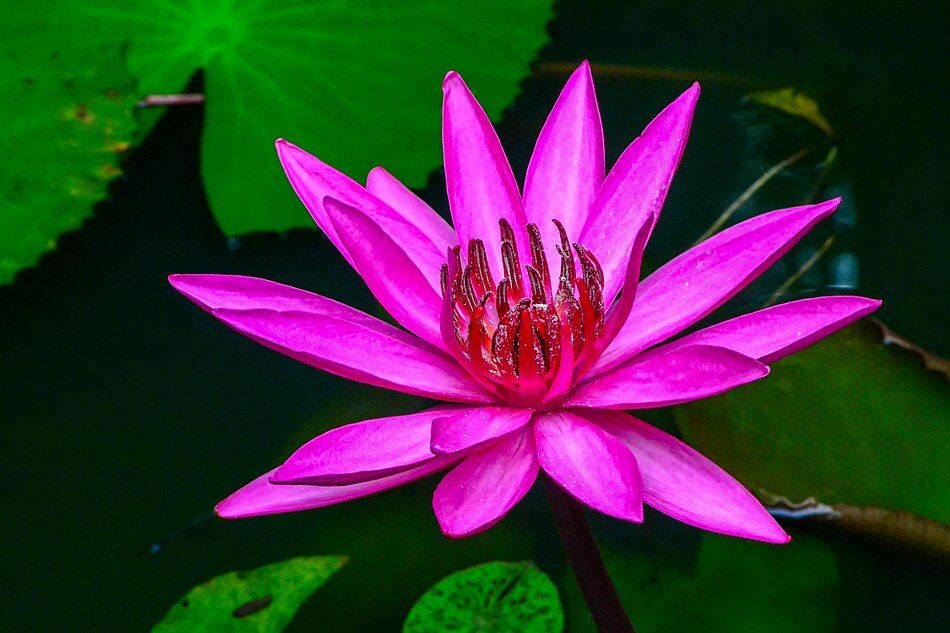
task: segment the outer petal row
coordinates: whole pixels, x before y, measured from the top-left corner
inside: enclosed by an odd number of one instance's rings
[[[415,337],[366,314],[325,297],[263,279],[223,275],[173,275],[168,279],[177,290],[236,330],[261,344],[318,368],[354,380],[399,391],[451,401],[470,402],[486,402],[491,399],[456,363],[441,352]]]
[[[282,467],[253,481],[217,506],[218,515],[230,518],[312,509],[370,495],[411,481],[457,464],[436,489],[432,505],[444,533],[451,537],[465,537],[489,528],[502,518],[531,488],[540,468],[572,496],[598,511],[633,522],[642,521],[642,502],[685,522],[712,531],[772,542],[787,542],[788,537],[749,492],[717,466],[678,440],[629,415],[611,411],[563,410],[536,415],[533,425],[510,432],[483,446],[444,456],[430,455],[428,425],[438,416],[453,416],[462,419],[474,409],[443,407],[412,415],[364,421],[327,432],[301,448]]]
[[[698,344],[724,347],[764,363],[771,363],[806,347],[876,310],[881,304],[880,300],[854,296],[824,296],[788,302],[734,318],[695,332],[664,346],[667,350]]]
[[[748,490],[712,462],[679,440],[640,420],[624,413],[609,411],[583,411],[582,415],[619,440],[635,454],[643,479],[644,501],[658,510],[688,524],[707,530],[740,537],[776,543],[786,543],[790,538]]]
[[[710,313],[734,295],[776,261],[815,225],[834,211],[841,199],[836,199],[819,204],[779,210],[761,215],[729,228],[678,256],[649,276],[639,286],[638,295],[626,320],[619,333],[592,370],[593,375],[602,372],[682,330]]]
[[[652,350],[582,384],[569,397],[564,406],[572,406],[613,409],[639,409],[671,406],[719,394],[743,384],[762,378],[769,373],[769,367],[729,349],[704,345],[691,345],[684,347],[671,348],[666,346]]]
[[[219,517],[231,519],[300,511],[319,508],[367,496],[409,483],[449,467],[458,461],[458,457],[442,457],[428,462],[421,466],[379,479],[349,485],[335,486],[288,485],[269,483],[274,471],[263,474],[219,503],[214,509]]]

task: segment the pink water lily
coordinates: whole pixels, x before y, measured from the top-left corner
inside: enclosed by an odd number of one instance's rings
[[[790,538],[743,485],[685,443],[623,411],[661,407],[713,396],[768,375],[768,364],[809,345],[879,307],[879,301],[851,296],[820,297],[777,305],[667,341],[715,310],[790,249],[808,230],[835,210],[839,200],[769,212],[724,230],[640,280],[640,261],[684,149],[699,91],[695,84],[664,109],[626,150],[605,177],[603,134],[590,69],[585,62],[571,76],[540,133],[521,193],[490,121],[458,74],[449,72],[444,81],[443,143],[447,189],[454,228],[381,167],[370,172],[365,188],[287,141],[277,141],[277,151],[290,182],[318,225],[402,329],[319,295],[262,279],[219,275],[172,275],[172,286],[233,329],[266,346],[312,366],[360,382],[447,402],[417,414],[368,420],[336,428],[308,442],[279,467],[257,478],[216,506],[219,516],[230,518],[312,509],[369,495],[449,469],[434,493],[433,508],[443,532],[452,538],[473,535],[497,523],[531,488],[541,470],[573,498],[600,512],[631,522],[642,522],[644,503],[681,521],[714,532],[781,544]]]

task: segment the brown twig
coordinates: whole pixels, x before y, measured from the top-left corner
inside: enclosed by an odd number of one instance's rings
[[[205,103],[205,95],[198,93],[184,93],[181,94],[150,95],[139,101],[135,106],[139,108],[144,108],[176,106],[199,105]]]

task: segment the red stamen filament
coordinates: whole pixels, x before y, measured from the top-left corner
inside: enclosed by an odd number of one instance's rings
[[[513,229],[507,221],[500,220],[503,279],[495,286],[483,240],[473,238],[467,246],[467,261],[463,263],[461,247],[450,250],[450,262],[442,267],[441,287],[447,302],[444,313],[451,316],[453,335],[445,333],[458,347],[456,355],[481,383],[491,385],[507,400],[534,406],[554,402],[570,388],[571,373],[582,363],[591,361],[604,323],[603,271],[592,253],[579,244],[571,245],[564,227],[555,220],[561,241],[556,247],[560,259],[560,271],[556,292],[552,292],[552,281],[538,227],[531,223],[527,227],[531,263],[522,269]],[[567,354],[561,354],[562,342],[570,342],[572,349]],[[562,360],[571,365],[561,368]]]

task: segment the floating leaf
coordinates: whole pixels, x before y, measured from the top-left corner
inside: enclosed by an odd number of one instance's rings
[[[250,572],[232,572],[215,578],[194,588],[169,610],[164,619],[153,629],[153,633],[199,632],[248,632],[269,633],[281,631],[285,628],[304,601],[346,562],[346,558],[337,556],[300,557],[264,566]]]
[[[79,55],[67,46],[38,51],[27,48],[5,50],[0,60],[0,101],[3,105],[0,120],[0,197],[2,204],[0,215],[0,283],[9,283],[18,270],[34,264],[44,252],[53,248],[62,233],[79,227],[92,213],[92,206],[105,197],[108,183],[120,173],[118,161],[134,136],[137,127],[131,114],[135,96],[134,82],[128,74],[118,45],[102,45],[83,49]]]
[[[511,101],[530,62],[546,39],[545,26],[551,14],[550,0],[466,3],[381,1],[371,3],[354,0],[326,3],[309,0],[208,0],[155,2],[150,0],[92,0],[53,14],[42,5],[21,12],[16,31],[26,33],[30,45],[55,46],[55,36],[68,31],[77,42],[128,41],[128,65],[143,94],[181,92],[195,73],[203,69],[206,115],[202,143],[202,172],[209,201],[223,231],[228,235],[313,226],[281,172],[273,147],[276,137],[288,138],[354,178],[361,179],[373,167],[381,163],[410,186],[422,186],[428,174],[441,163],[440,123],[441,81],[447,70],[460,70],[493,118]]]
[[[421,597],[409,612],[404,627],[404,633],[440,633],[446,631],[465,633],[487,632],[558,633],[563,629],[563,615],[557,589],[547,576],[531,562],[510,563],[504,562],[492,562],[473,567],[454,573],[438,582]]]
[[[670,633],[682,631],[700,631],[704,633],[735,633],[768,631],[772,633],[822,632],[834,630],[839,597],[837,565],[829,546],[815,538],[797,538],[787,545],[776,546],[705,533],[695,565],[688,569],[664,556],[610,544],[601,547],[618,591],[629,612],[638,633]],[[565,602],[571,632],[582,633],[596,630],[576,584],[571,579],[566,583]]]
[[[805,119],[821,130],[829,137],[834,136],[833,128],[821,111],[816,101],[810,97],[794,88],[789,87],[781,89],[755,92],[748,95],[747,99],[754,103],[777,109],[791,115]]]
[[[950,392],[945,374],[928,368],[919,352],[894,343],[886,344],[881,325],[866,319],[812,347],[777,363],[767,379],[715,398],[677,408],[676,421],[688,442],[754,489],[798,501],[812,496],[823,502],[908,511],[941,522],[950,523],[950,477],[945,460],[950,451]]]

